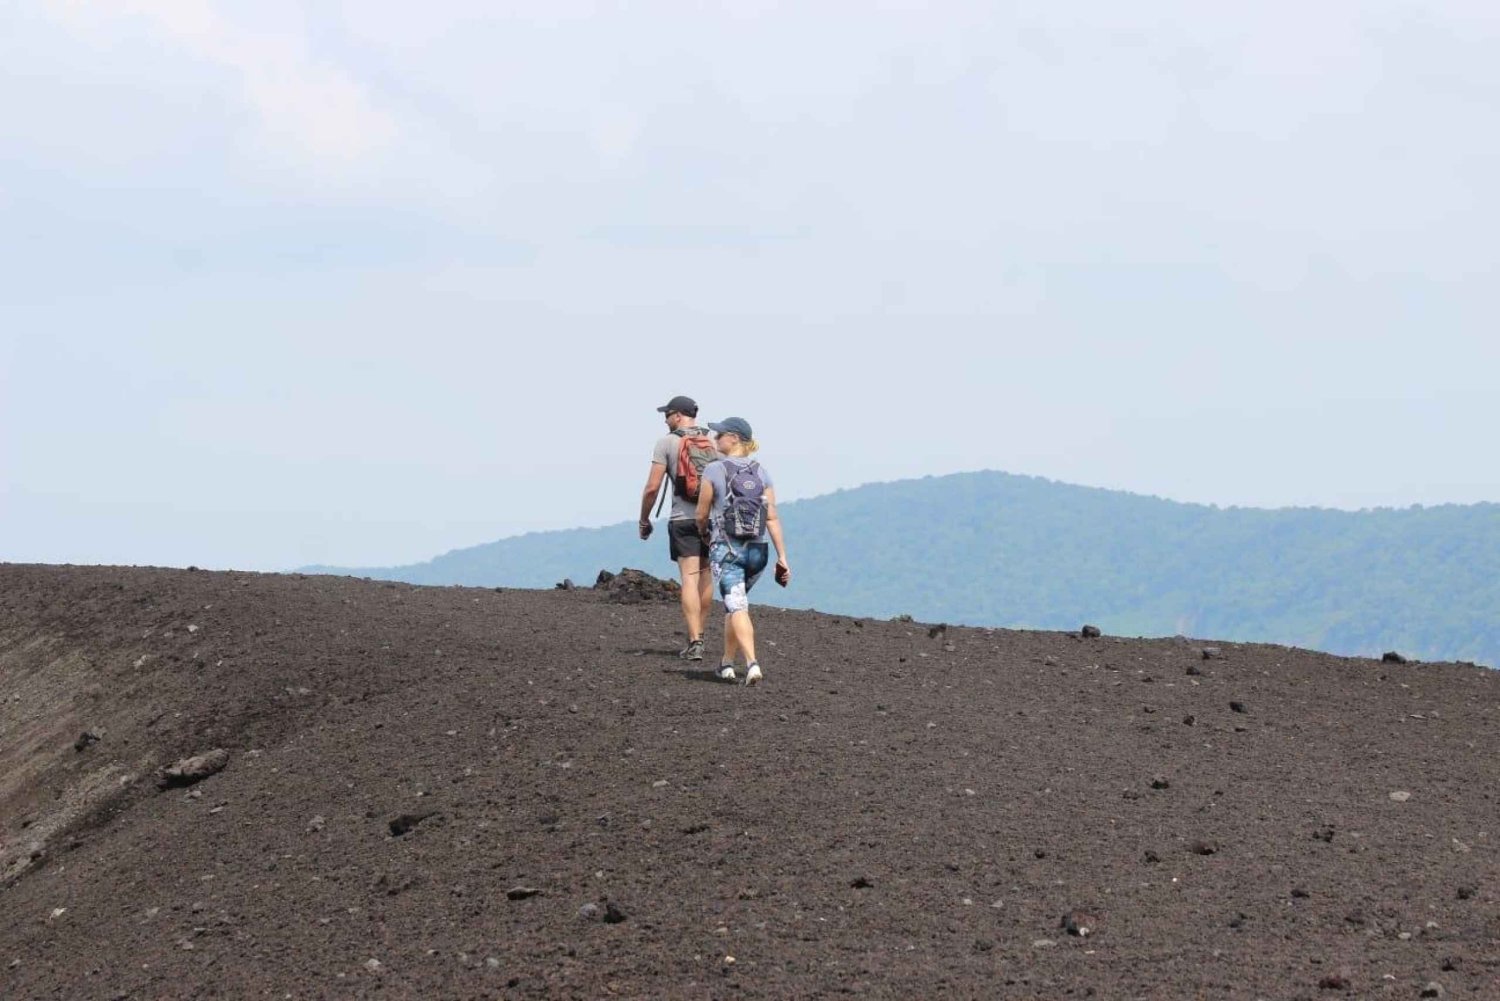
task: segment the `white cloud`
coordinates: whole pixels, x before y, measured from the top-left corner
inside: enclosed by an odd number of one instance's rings
[[[218,66],[229,73],[239,102],[251,115],[252,129],[242,138],[253,153],[325,176],[361,172],[392,149],[402,137],[398,121],[350,71],[312,52],[306,20],[295,6],[271,3],[249,8],[212,3],[207,0],[124,0],[111,6],[72,0],[50,0],[51,8],[71,26],[100,41],[121,18],[143,21],[162,39],[183,54]]]

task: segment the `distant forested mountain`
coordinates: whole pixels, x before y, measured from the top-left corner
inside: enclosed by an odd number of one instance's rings
[[[1087,620],[1120,635],[1183,635],[1283,643],[1349,654],[1376,654],[1389,649],[1425,659],[1461,659],[1500,665],[1500,504],[1365,510],[1216,508],[995,472],[980,472],[870,485],[782,505],[796,578],[786,593],[766,579],[755,592],[763,602],[875,617],[907,613],[926,621],[1071,630]],[[565,577],[589,585],[600,568],[639,567],[665,577],[673,573],[661,530],[646,544],[636,538],[633,522],[609,527],[528,534],[451,552],[421,564],[379,569],[304,568],[304,572],[343,573],[427,584],[547,587]]]

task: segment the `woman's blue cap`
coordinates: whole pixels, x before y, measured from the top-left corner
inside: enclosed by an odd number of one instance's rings
[[[709,422],[708,427],[714,432],[734,434],[744,441],[753,441],[753,432],[750,424],[742,418],[736,417],[729,417],[720,422]]]

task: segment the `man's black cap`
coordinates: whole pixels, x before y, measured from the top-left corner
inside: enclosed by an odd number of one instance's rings
[[[665,413],[677,412],[689,416],[697,416],[698,406],[694,400],[685,396],[675,396],[666,404],[657,408],[658,412]]]

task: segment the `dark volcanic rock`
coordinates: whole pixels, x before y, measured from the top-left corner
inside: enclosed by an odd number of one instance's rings
[[[1222,659],[1222,654],[1220,648],[1211,646],[1201,648],[1200,655],[1202,660],[1207,660]]]
[[[640,570],[625,567],[617,575],[601,569],[593,590],[603,592],[610,600],[624,604],[635,604],[653,602],[677,602],[680,596],[680,585],[674,581],[657,578]]]
[[[1240,701],[1231,701],[1229,704],[1230,709],[1235,713],[1244,714],[1248,713],[1248,709],[1244,703]]]
[[[436,816],[436,812],[432,811],[402,814],[390,820],[388,824],[389,833],[393,837],[402,837],[430,818]]]
[[[1085,624],[1080,631],[1080,635],[1084,638],[1097,638],[1101,637],[1102,633],[1099,627],[1089,624]]]
[[[1059,927],[1063,929],[1067,934],[1076,937],[1086,937],[1092,934],[1097,929],[1098,923],[1097,916],[1077,909],[1064,914],[1059,923]]]
[[[1494,997],[1495,775],[1500,729],[1491,725],[1500,676],[1447,663],[1414,669],[1255,643],[1222,643],[1225,661],[1200,660],[1206,638],[1181,642],[954,626],[930,640],[928,627],[757,606],[757,641],[772,687],[756,694],[704,681],[674,658],[682,613],[673,602],[614,603],[584,579],[577,594],[543,588],[429,587],[348,577],[0,564],[0,998],[380,996],[388,998],[719,997],[729,999],[990,997],[1092,999],[1415,997],[1439,976],[1449,998]],[[225,771],[176,794],[155,795],[152,768],[209,747],[231,752]],[[1068,908],[1095,909],[1102,922],[1086,939],[1056,928]],[[1346,976],[1349,993],[1318,991],[1323,974]],[[70,746],[85,727],[104,740],[79,754]],[[1224,846],[1209,858],[1188,852],[1195,838]],[[1251,703],[1255,721],[1224,708],[1231,698]],[[530,886],[546,893],[511,902],[506,891]],[[1403,786],[1415,794],[1404,808],[1385,798]],[[658,574],[676,573],[652,544]],[[1332,845],[1311,836],[1336,822]]]
[[[1387,651],[1381,656],[1381,661],[1387,663],[1404,664],[1408,663],[1408,659],[1397,651]]]
[[[80,734],[73,744],[75,752],[81,752],[100,740],[99,736],[91,731],[86,730]]]
[[[158,786],[164,789],[192,785],[224,769],[229,761],[229,752],[221,747],[183,759],[159,771]]]

